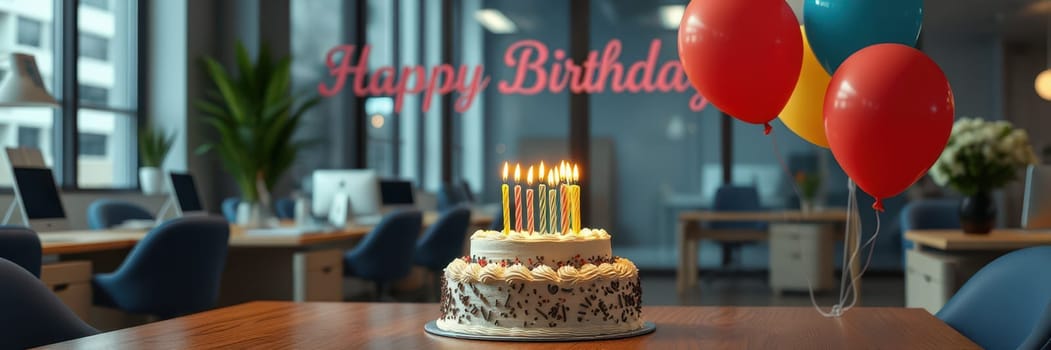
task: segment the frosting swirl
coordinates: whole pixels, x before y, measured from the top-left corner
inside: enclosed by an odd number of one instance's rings
[[[532,274],[534,275],[535,279],[544,279],[556,282],[562,281],[559,275],[555,270],[548,266],[544,265],[539,265],[532,270]]]
[[[624,279],[633,278],[638,275],[637,267],[628,259],[619,258],[612,263],[603,263],[596,265],[590,263],[582,265],[578,268],[568,265],[562,266],[556,270],[546,265],[539,265],[531,270],[522,264],[514,264],[506,267],[496,264],[488,264],[484,267],[476,263],[468,263],[460,259],[453,260],[445,269],[446,275],[451,279],[462,282],[478,282],[487,283],[495,281],[516,282],[550,281],[550,282],[571,284],[601,278],[612,278]]]
[[[494,264],[488,264],[479,271],[477,273],[477,278],[479,282],[485,283],[496,280],[502,279],[504,270],[501,266]]]
[[[518,282],[525,282],[533,280],[532,273],[528,268],[521,264],[514,264],[505,268],[504,273],[504,277],[507,283]]]

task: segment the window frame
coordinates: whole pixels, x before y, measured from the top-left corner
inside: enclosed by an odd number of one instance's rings
[[[56,3],[53,30],[57,33],[53,42],[56,70],[60,72],[54,93],[61,91],[61,98],[57,99],[60,107],[55,113],[57,119],[54,124],[52,142],[54,149],[59,150],[53,166],[58,174],[56,180],[64,192],[137,192],[141,190],[141,186],[135,174],[141,165],[138,155],[138,132],[127,133],[132,147],[127,177],[130,180],[127,187],[81,187],[78,181],[79,165],[79,115],[81,109],[113,113],[115,118],[131,118],[135,131],[142,123],[146,106],[144,76],[147,56],[145,50],[147,44],[144,40],[148,36],[144,14],[148,13],[146,0],[134,0],[135,12],[129,16],[136,31],[135,36],[131,41],[131,50],[128,54],[136,63],[130,68],[128,82],[134,82],[135,86],[131,89],[135,94],[133,100],[135,108],[118,108],[98,105],[94,103],[83,103],[80,99],[79,88],[82,84],[79,79],[80,39],[79,18],[78,14],[81,5],[79,0],[52,0]],[[114,51],[107,49],[108,59],[113,59]],[[108,138],[107,143],[114,142],[113,138]]]

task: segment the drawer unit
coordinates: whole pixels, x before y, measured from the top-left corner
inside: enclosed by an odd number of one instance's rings
[[[807,291],[811,285],[816,291],[833,287],[833,254],[831,225],[817,224],[775,224],[770,226],[770,263],[769,284],[775,293],[788,290],[793,291]]]
[[[908,250],[906,254],[906,274],[905,278],[906,294],[906,307],[917,308],[923,308],[933,314],[937,312],[974,273],[987,263],[995,258],[996,254],[973,254],[967,255],[949,254],[933,251]]]
[[[343,250],[333,249],[295,253],[293,260],[293,276],[294,280],[293,295],[293,301],[343,301]]]
[[[90,261],[69,261],[44,264],[41,269],[41,281],[56,294],[62,302],[83,320],[88,320],[90,309],[92,305],[92,290],[91,286],[92,270],[92,265]]]

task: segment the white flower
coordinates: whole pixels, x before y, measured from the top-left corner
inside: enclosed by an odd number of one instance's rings
[[[935,182],[943,186],[950,184],[959,190],[970,191],[981,189],[994,189],[1012,181],[1017,170],[1026,165],[1038,162],[1030,144],[1028,134],[1024,129],[1016,129],[1007,121],[988,121],[978,118],[965,118],[958,119],[953,125],[950,141],[929,172]]]

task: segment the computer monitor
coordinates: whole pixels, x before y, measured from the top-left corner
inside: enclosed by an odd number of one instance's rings
[[[200,200],[193,175],[186,173],[169,172],[169,185],[176,209],[177,216],[197,214],[202,214],[205,212]]]
[[[68,230],[69,226],[56,183],[49,168],[27,167],[11,167],[15,184],[16,200],[21,203],[22,215],[27,220],[29,227],[38,232]]]
[[[415,204],[413,183],[409,181],[388,179],[380,181],[380,189],[382,200],[382,204],[385,206],[410,206]]]
[[[344,195],[350,198],[350,213],[355,217],[362,217],[380,214],[381,200],[379,181],[375,171],[366,169],[356,169],[354,170],[318,170],[313,173],[312,180],[312,211],[315,216],[322,217],[329,215],[335,198]]]
[[[1051,165],[1030,165],[1027,169],[1026,176],[1022,215],[1022,227],[1026,229],[1039,230],[1051,229]]]

